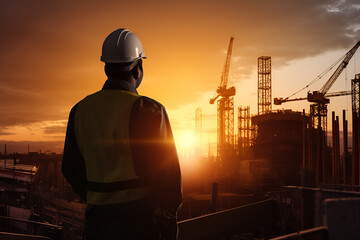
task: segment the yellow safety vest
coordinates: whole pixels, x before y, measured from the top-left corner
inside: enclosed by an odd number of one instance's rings
[[[117,204],[137,200],[147,195],[151,189],[139,179],[135,172],[129,138],[129,125],[131,109],[133,104],[140,96],[132,92],[119,90],[110,90],[102,90],[88,96],[80,102],[77,108],[75,116],[75,129],[76,139],[81,153],[85,161],[87,180],[87,202],[94,205]]]

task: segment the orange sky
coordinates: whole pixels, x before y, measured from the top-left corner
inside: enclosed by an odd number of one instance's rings
[[[100,89],[106,78],[100,58],[102,41],[112,31],[121,27],[128,28],[140,37],[148,58],[144,63],[144,80],[139,89],[139,93],[156,99],[167,108],[180,154],[188,154],[192,149],[191,144],[184,144],[193,136],[195,108],[202,107],[204,116],[203,131],[203,148],[207,150],[209,142],[213,147],[216,140],[216,105],[209,105],[208,101],[213,95],[220,79],[230,36],[235,36],[229,86],[237,87],[236,105],[250,105],[252,114],[257,113],[257,88],[256,65],[257,57],[265,55],[272,57],[273,97],[285,97],[303,87],[348,50],[360,39],[360,5],[355,1],[324,1],[301,0],[246,1],[242,0],[224,1],[207,0],[197,1],[57,1],[10,1],[0,0],[0,102],[0,143],[8,142],[8,147],[18,146],[15,142],[33,141],[34,151],[40,148],[61,151],[68,113],[73,105],[87,95]],[[350,80],[360,69],[360,59],[357,53],[354,63],[349,64],[349,68],[332,90],[349,90]],[[347,108],[351,101],[345,98],[334,102],[333,107],[340,116],[340,109]],[[308,110],[308,103],[297,103],[281,107]],[[27,149],[15,147],[13,151],[24,151]],[[297,96],[305,96],[306,91]]]

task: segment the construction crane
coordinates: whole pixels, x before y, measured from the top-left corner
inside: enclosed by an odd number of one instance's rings
[[[308,100],[308,97],[303,97],[299,98],[287,99],[278,98],[274,98],[274,104],[276,105],[280,105],[285,102],[299,101],[304,100]],[[328,93],[323,96],[326,98],[340,96],[351,95],[352,93],[352,91],[350,90],[348,91],[343,91]]]
[[[323,86],[319,91],[308,92],[308,94],[306,98],[298,98],[290,99],[290,96],[284,99],[282,98],[274,98],[274,104],[276,105],[280,105],[285,102],[295,101],[302,100],[308,100],[309,102],[324,103],[329,103],[329,98],[328,100],[326,96],[328,91],[335,82],[338,77],[346,67],[360,45],[360,41],[358,41],[354,47],[346,53],[344,59],[329,79]],[[302,90],[311,85],[309,84],[304,88],[300,90]],[[292,96],[295,94],[291,95]]]
[[[228,48],[227,55],[224,67],[218,88],[216,90],[217,95],[210,100],[210,104],[214,104],[215,101],[220,97],[221,97],[217,102],[217,155],[220,161],[220,164],[223,165],[229,162],[233,151],[234,141],[234,101],[233,97],[236,93],[235,87],[227,88],[228,79],[230,67],[231,57],[234,38],[235,37],[231,37]]]
[[[315,103],[310,106],[310,112],[313,122],[313,126],[317,127],[321,127],[326,132],[327,118],[326,120],[327,110],[327,105],[330,102],[329,97],[349,95],[351,94],[351,91],[344,91],[332,93],[327,93],[342,72],[347,66],[349,62],[359,47],[360,45],[360,41],[358,41],[353,48],[348,51],[342,59],[343,59],[340,64],[335,71],[328,80],[322,87],[319,91],[308,92],[307,97],[290,99],[294,94],[284,99],[282,98],[274,98],[274,105],[280,105],[285,102],[304,100]],[[311,83],[304,88],[300,90],[300,91],[310,86]],[[317,80],[318,80],[322,77],[320,75]],[[330,67],[327,72],[331,70]],[[325,72],[322,76],[326,73]]]
[[[214,104],[215,100],[221,96],[221,97],[225,98],[233,96],[236,94],[236,90],[235,87],[233,87],[227,88],[228,78],[230,67],[230,66],[232,51],[234,37],[231,37],[227,53],[227,55],[224,68],[220,81],[219,86],[216,90],[217,95],[214,98],[210,99],[210,104]]]

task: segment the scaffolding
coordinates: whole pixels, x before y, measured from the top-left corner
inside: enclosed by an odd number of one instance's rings
[[[326,134],[327,130],[327,105],[322,103],[318,103],[314,104],[311,104],[310,107],[310,112],[312,124],[313,128],[318,129],[322,129]]]
[[[360,181],[360,173],[359,175],[360,169],[360,151],[359,153],[360,145],[360,141],[359,137],[360,131],[360,119],[359,110],[360,88],[360,74],[356,74],[354,80],[353,78],[351,83],[352,89],[351,88],[352,93],[352,136],[353,134],[352,141],[352,184],[354,185],[358,185]]]
[[[352,111],[355,112],[359,117],[359,113],[360,95],[360,74],[356,74],[354,80],[353,78],[351,82],[352,100]]]
[[[251,145],[251,123],[250,110],[250,106],[244,107],[240,106],[238,109],[238,143],[237,143],[240,160],[241,159],[243,158],[245,153],[245,149],[248,149]]]
[[[263,56],[258,58],[258,113],[259,115],[271,112],[272,109],[271,100],[271,58],[270,56]]]
[[[234,97],[224,97],[217,101],[217,156],[219,157],[220,165],[228,164],[233,156],[234,144]]]

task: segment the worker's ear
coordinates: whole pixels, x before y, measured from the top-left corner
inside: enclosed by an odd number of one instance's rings
[[[137,79],[141,78],[142,72],[142,71],[138,65],[136,68],[136,77],[135,78]]]
[[[138,64],[131,70],[131,75],[132,73],[133,78],[137,80],[137,79],[141,78],[143,70],[142,65],[142,60],[140,60],[142,59],[138,60]]]
[[[142,81],[143,77],[143,70],[141,62],[136,68],[136,78],[134,75],[134,77],[136,80],[136,88],[138,88]]]

